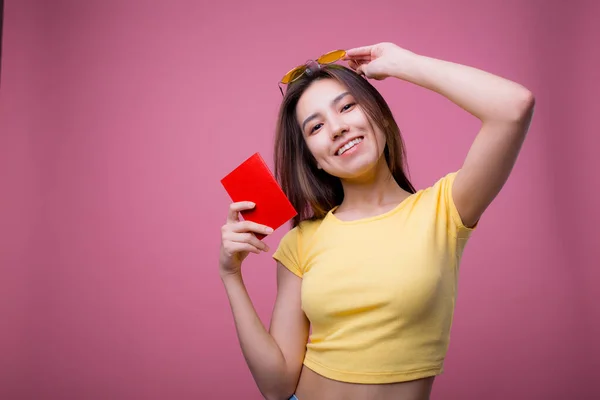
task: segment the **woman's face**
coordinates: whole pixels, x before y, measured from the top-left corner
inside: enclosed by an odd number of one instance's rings
[[[344,179],[358,179],[373,171],[381,157],[385,146],[385,137],[383,133],[378,127],[371,123],[366,114],[343,85],[334,79],[323,79],[314,82],[305,91],[299,99],[296,110],[297,119],[308,147],[315,158],[319,167],[334,176]]]

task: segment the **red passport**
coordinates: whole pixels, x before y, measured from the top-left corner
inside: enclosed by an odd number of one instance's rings
[[[276,180],[274,176],[259,153],[255,153],[223,178],[221,182],[233,202],[248,201],[255,203],[255,207],[250,210],[246,210],[239,212],[244,219],[268,226],[275,230],[298,214]],[[263,239],[266,235],[253,232],[257,238]]]

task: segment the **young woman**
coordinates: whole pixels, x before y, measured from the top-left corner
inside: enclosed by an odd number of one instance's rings
[[[248,202],[232,203],[223,229],[219,271],[229,299],[241,348],[250,370],[263,396],[269,400],[356,400],[370,399],[429,400],[435,376],[442,373],[453,315],[460,259],[465,245],[487,207],[493,201],[509,177],[529,127],[534,107],[534,95],[523,86],[474,68],[419,55],[388,42],[341,52],[350,67],[312,63],[291,72],[283,82],[289,85],[282,102],[275,146],[275,171],[284,190],[299,213],[273,255],[277,263],[277,295],[269,331],[260,322],[243,283],[240,267],[247,254],[270,250],[251,233],[271,234],[270,228],[239,219],[238,212],[254,207]],[[435,91],[481,120],[482,125],[460,169],[448,173],[428,187],[416,192],[404,171],[404,149],[399,129],[387,105],[368,79],[381,79],[395,77]]]

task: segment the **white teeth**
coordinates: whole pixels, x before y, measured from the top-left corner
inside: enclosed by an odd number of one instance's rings
[[[338,156],[343,154],[345,152],[359,143],[363,140],[362,138],[358,138],[349,142],[345,145],[340,148],[337,153]]]

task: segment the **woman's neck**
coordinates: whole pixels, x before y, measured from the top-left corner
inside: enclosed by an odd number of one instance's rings
[[[342,180],[342,184],[344,192],[344,199],[342,203],[336,211],[336,213],[350,211],[354,213],[360,213],[364,212],[370,214],[373,212],[384,211],[398,204],[411,194],[401,188],[395,180],[391,173],[384,157],[382,157],[375,168],[367,175],[355,180]]]

